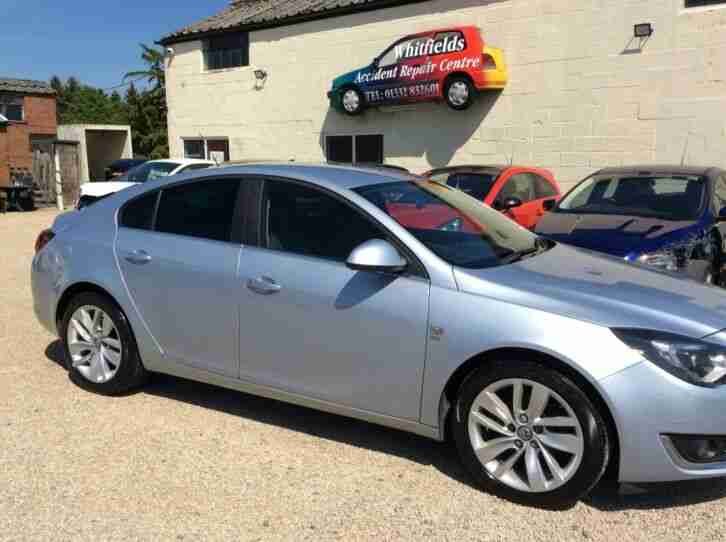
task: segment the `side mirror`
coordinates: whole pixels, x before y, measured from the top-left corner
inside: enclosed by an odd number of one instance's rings
[[[514,197],[504,199],[503,201],[495,201],[494,207],[498,210],[503,211],[507,211],[514,208],[519,207],[523,204],[522,200],[518,198]]]
[[[399,273],[405,270],[407,266],[407,262],[400,254],[396,248],[386,241],[378,239],[374,239],[365,242],[354,249],[346,261],[346,265],[353,270],[378,272]]]
[[[379,66],[380,62],[380,57],[375,57],[377,58],[374,58],[371,64],[371,67],[376,68]]]
[[[557,201],[553,199],[551,199],[543,202],[543,209],[546,211],[551,211],[555,208]]]

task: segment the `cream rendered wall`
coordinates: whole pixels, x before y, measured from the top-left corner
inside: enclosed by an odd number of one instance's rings
[[[204,73],[201,42],[178,43],[168,65],[169,131],[172,157],[183,156],[182,137],[229,136],[232,160],[265,159],[324,161],[324,134],[384,133],[386,160],[419,171],[452,163],[505,163],[535,164],[552,169],[566,187],[601,166],[635,163],[680,162],[685,149],[688,163],[726,166],[726,8],[684,10],[684,0],[436,0],[429,2],[253,32],[251,36],[251,67]],[[504,49],[511,79],[505,91],[485,95],[467,113],[452,112],[444,104],[428,104],[369,111],[360,118],[348,118],[330,109],[325,95],[334,77],[366,65],[394,40],[412,32],[458,24],[479,24],[488,43]],[[640,49],[632,39],[634,23],[653,22],[656,34]],[[263,68],[270,74],[264,88],[256,91],[253,68]]]

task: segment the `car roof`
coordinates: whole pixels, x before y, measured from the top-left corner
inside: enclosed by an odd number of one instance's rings
[[[665,165],[634,165],[630,166],[609,167],[599,170],[596,175],[615,175],[632,174],[645,175],[649,174],[658,175],[691,175],[704,176],[721,171],[719,168],[699,166]]]
[[[499,173],[511,167],[516,167],[518,166],[498,165],[463,165],[459,166],[449,166],[430,170],[430,174],[437,173],[455,172],[470,173]]]
[[[340,189],[353,189],[363,186],[404,181],[422,181],[418,176],[389,168],[373,168],[338,165],[287,163],[274,164],[265,163],[238,165],[212,169],[201,170],[192,174],[194,178],[217,177],[221,174],[225,176],[234,175],[259,175],[295,179],[309,182],[323,186]],[[171,182],[175,182],[175,177],[164,177]]]
[[[151,160],[146,162],[151,164],[158,163],[174,163],[180,166],[184,166],[196,164],[208,164],[215,165],[215,162],[210,160],[196,159],[180,158],[182,159],[172,158],[163,159]]]

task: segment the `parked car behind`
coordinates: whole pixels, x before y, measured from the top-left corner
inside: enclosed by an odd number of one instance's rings
[[[719,284],[723,257],[723,242],[726,232],[726,171],[716,168],[671,166],[629,166],[601,170],[582,181],[563,198],[553,211],[537,225],[537,233],[557,241],[601,252],[670,272],[675,272],[706,283]]]
[[[457,166],[435,169],[423,174],[423,176],[459,189],[488,205],[500,211],[524,227],[532,229],[548,209],[553,208],[560,196],[560,188],[552,173],[546,169],[516,166],[478,165]]]
[[[463,464],[480,487],[517,502],[550,507],[566,506],[588,493],[608,469],[623,482],[651,482],[726,477],[726,332],[726,292],[538,237],[495,211],[445,184],[387,170],[293,165],[258,165],[224,168],[140,184],[84,210],[60,215],[38,238],[31,272],[35,314],[46,329],[60,336],[71,380],[95,392],[118,395],[143,384],[149,371],[167,373],[370,421],[442,441],[452,431]],[[435,206],[468,223],[472,232],[425,227],[429,206]],[[396,206],[407,199],[421,203],[402,210]]]
[[[148,161],[148,158],[135,158],[131,159],[122,159],[114,161],[105,168],[105,180],[109,181],[126,174],[130,170]]]
[[[81,209],[97,201],[123,189],[158,178],[211,167],[215,166],[215,162],[207,160],[189,159],[167,159],[147,161],[131,169],[124,175],[112,181],[88,183],[81,185],[80,193],[76,208]]]

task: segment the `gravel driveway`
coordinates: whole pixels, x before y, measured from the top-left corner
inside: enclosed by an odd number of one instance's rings
[[[645,493],[620,495],[601,489],[590,499],[565,512],[550,512],[520,507],[470,488],[450,446],[392,430],[226,390],[167,377],[158,377],[142,392],[123,398],[98,397],[74,387],[61,367],[59,343],[34,321],[28,273],[36,234],[55,217],[52,210],[30,212],[0,214],[0,506],[0,540],[422,540],[620,540],[722,540],[726,531],[726,481],[656,487]]]

